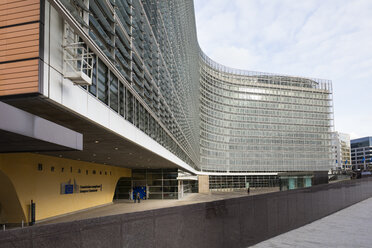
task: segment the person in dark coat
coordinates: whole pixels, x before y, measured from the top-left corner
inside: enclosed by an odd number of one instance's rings
[[[136,197],[138,201],[139,204],[140,202],[140,194],[141,193],[137,192],[137,196]]]

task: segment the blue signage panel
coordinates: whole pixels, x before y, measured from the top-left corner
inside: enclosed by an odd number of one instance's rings
[[[73,184],[66,184],[65,187],[65,192],[63,193],[68,194],[73,194]]]

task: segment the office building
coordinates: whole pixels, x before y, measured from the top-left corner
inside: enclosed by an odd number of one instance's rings
[[[333,135],[333,139],[332,143],[334,151],[334,165],[333,169],[336,170],[344,170],[351,169],[351,152],[350,139],[350,135],[345,133],[338,132],[334,132]]]
[[[331,81],[236,70],[225,67],[211,60],[200,49],[197,41],[193,1],[189,0],[171,1],[137,0],[27,0],[21,1],[12,0],[1,3],[0,44],[0,119],[1,138],[0,171],[2,189],[0,199],[2,205],[1,222],[37,221],[95,206],[110,203],[114,197],[126,197],[133,187],[151,199],[177,198],[193,189],[197,178],[200,192],[221,188],[245,188],[249,182],[252,186],[282,186],[289,189],[315,184],[325,178],[332,165],[331,135],[333,130],[333,106]],[[36,217],[29,214],[30,205],[36,207]]]
[[[352,166],[354,169],[369,170],[372,168],[372,137],[368,136],[369,137],[365,137],[351,140],[351,152]]]

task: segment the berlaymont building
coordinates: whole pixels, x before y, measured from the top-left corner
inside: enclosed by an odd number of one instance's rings
[[[80,210],[110,203],[114,199],[127,198],[133,192],[139,192],[149,199],[177,199],[190,192],[200,191],[243,189],[248,187],[279,187],[283,190],[309,186],[327,181],[327,172],[333,165],[332,145],[333,115],[332,85],[331,81],[231,69],[211,60],[198,46],[193,0],[162,1],[156,0],[9,0],[0,2],[0,223],[14,223],[39,221]]]

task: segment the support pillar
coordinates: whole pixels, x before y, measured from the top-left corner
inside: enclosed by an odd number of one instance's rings
[[[210,192],[209,187],[209,176],[207,175],[198,175],[198,189],[199,193],[208,193]]]

